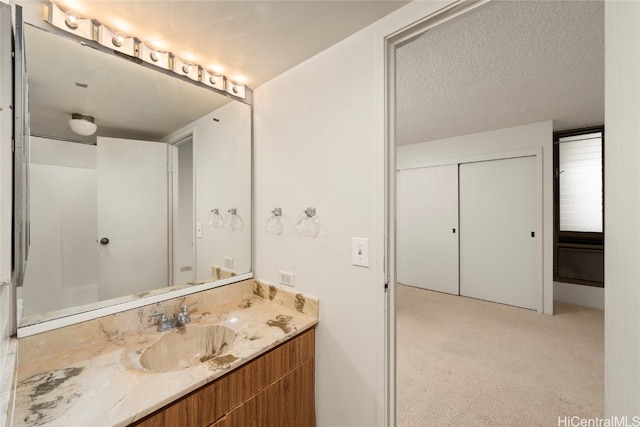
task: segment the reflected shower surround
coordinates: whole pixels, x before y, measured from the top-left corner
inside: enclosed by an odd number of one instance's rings
[[[215,72],[207,70],[199,65],[182,60],[170,52],[163,52],[152,48],[134,36],[127,36],[121,33],[112,31],[99,22],[89,18],[82,18],[76,13],[72,11],[62,11],[55,3],[44,4],[44,19],[52,25],[64,31],[95,42],[108,48],[129,56],[141,59],[147,63],[185,77],[209,87],[241,99],[246,99],[246,86],[237,82],[232,81],[225,76]]]

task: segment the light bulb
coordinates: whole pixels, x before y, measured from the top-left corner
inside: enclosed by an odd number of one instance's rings
[[[78,28],[78,17],[75,12],[71,11],[67,11],[69,12],[66,12],[65,23],[66,26],[71,29],[74,30]]]

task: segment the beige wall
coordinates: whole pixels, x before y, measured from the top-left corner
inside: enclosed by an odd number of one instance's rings
[[[320,301],[320,321],[317,332],[316,399],[319,426],[364,426],[383,425],[384,415],[385,306],[384,281],[385,146],[384,131],[385,92],[384,81],[384,37],[446,4],[442,2],[414,2],[257,88],[254,93],[255,98],[255,275],[262,280],[278,284],[280,271],[294,273],[297,290],[318,297]],[[296,220],[306,207],[315,207],[322,228],[319,236],[313,240],[297,236],[293,227]],[[356,267],[351,264],[352,237],[369,238],[370,268]],[[274,207],[282,208],[286,225],[282,235],[267,234],[264,225]]]
[[[605,417],[617,416],[640,417],[640,166],[640,31],[640,2],[606,1],[605,6],[605,184],[605,358]]]

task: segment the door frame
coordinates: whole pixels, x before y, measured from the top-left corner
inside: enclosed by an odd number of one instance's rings
[[[175,248],[175,238],[174,234],[177,227],[176,221],[178,217],[179,204],[178,201],[178,173],[179,175],[178,154],[179,146],[186,143],[190,143],[192,152],[191,160],[192,172],[192,228],[191,235],[193,243],[191,252],[193,275],[194,281],[197,269],[196,244],[197,244],[196,227],[196,160],[195,156],[196,138],[196,129],[192,128],[167,143],[168,155],[168,204],[169,208],[168,225],[169,269],[170,285],[176,285],[175,280],[176,259]]]
[[[384,125],[384,146],[382,162],[384,173],[383,224],[385,245],[382,251],[384,275],[384,312],[383,369],[381,384],[383,388],[383,405],[379,414],[385,426],[394,426],[396,422],[396,294],[395,286],[396,280],[395,265],[396,261],[395,196],[395,175],[396,169],[395,144],[395,49],[411,41],[431,29],[487,3],[492,0],[454,0],[448,3],[429,2],[426,7],[419,9],[402,22],[397,22],[380,35],[379,49],[377,56],[378,68],[382,71],[379,77],[382,85],[384,101],[383,121]]]

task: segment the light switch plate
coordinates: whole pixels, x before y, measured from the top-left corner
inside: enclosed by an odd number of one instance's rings
[[[202,238],[202,223],[199,223],[199,221],[196,225],[196,232],[197,238]]]
[[[369,242],[368,238],[358,238],[354,237],[352,240],[352,263],[354,266],[369,267]]]

